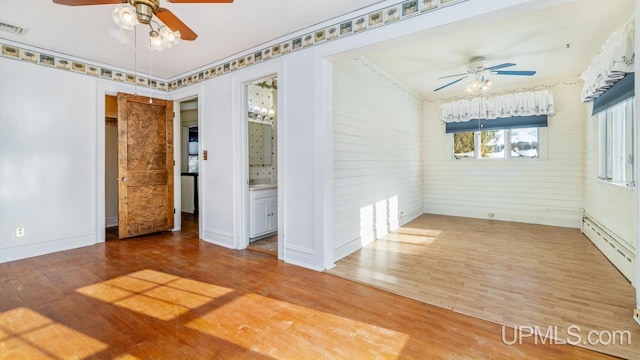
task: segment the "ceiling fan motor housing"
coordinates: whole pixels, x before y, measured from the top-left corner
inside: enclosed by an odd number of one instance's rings
[[[467,68],[467,71],[472,74],[477,74],[487,69],[488,65],[484,57],[473,57],[470,61],[470,62]]]
[[[138,19],[139,22],[145,24],[149,24],[153,16],[154,12],[158,9],[159,5],[159,0],[127,0],[131,5],[135,7]]]

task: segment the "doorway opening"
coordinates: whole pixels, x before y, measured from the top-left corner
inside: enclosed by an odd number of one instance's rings
[[[248,165],[249,219],[249,244],[247,248],[278,256],[278,243],[279,239],[278,226],[278,190],[277,161],[278,155],[277,116],[278,112],[277,79],[275,75],[246,85],[247,103],[246,119],[247,123]]]
[[[171,231],[174,227],[174,155],[173,102],[123,93],[118,93],[117,97],[105,93],[105,240],[122,239],[164,231]]]
[[[118,134],[117,119],[118,115],[117,96],[106,95],[105,100],[105,223],[106,231],[105,240],[111,240],[118,239]]]
[[[180,132],[179,138],[180,162],[181,224],[181,231],[194,232],[198,235],[200,206],[199,203],[199,195],[201,187],[201,182],[199,176],[199,168],[200,164],[199,149],[198,106],[198,98],[193,98],[180,102],[179,110]]]

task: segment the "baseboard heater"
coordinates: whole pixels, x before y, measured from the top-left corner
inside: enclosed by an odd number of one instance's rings
[[[635,249],[612,231],[586,214],[584,214],[582,221],[582,231],[592,242],[609,260],[632,284],[635,284],[635,261],[636,263]]]

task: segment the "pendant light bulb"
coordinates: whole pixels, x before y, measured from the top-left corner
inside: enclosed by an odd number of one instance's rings
[[[125,30],[132,31],[134,27],[138,24],[137,16],[133,8],[129,6],[125,5],[117,5],[112,12],[112,16],[115,22],[120,28]]]
[[[150,38],[150,42],[149,47],[151,50],[162,51],[163,51],[165,47],[162,39],[157,31],[153,30],[149,33]]]
[[[166,48],[170,48],[174,45],[176,45],[179,41],[181,36],[179,31],[173,31],[167,27],[165,26],[161,26],[158,31]]]

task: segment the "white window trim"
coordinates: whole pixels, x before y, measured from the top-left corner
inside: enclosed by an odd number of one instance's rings
[[[613,153],[608,155],[607,151],[602,149],[607,145],[607,142],[613,142],[613,128],[608,121],[605,120],[610,113],[611,108],[604,110],[597,114],[598,128],[598,170],[597,177],[598,181],[607,184],[631,188],[636,187],[636,170],[634,168],[635,146],[636,139],[635,134],[636,130],[634,122],[635,117],[634,110],[635,98],[631,98],[621,104],[626,104],[625,109],[624,127],[625,131],[624,138],[625,143],[624,156],[624,171],[625,175],[623,181],[617,181],[614,175],[608,176],[609,166],[613,167],[611,170],[612,174],[614,163],[613,159]]]

